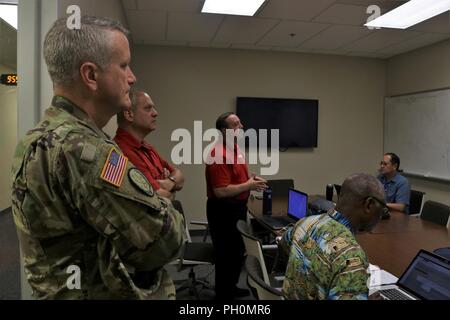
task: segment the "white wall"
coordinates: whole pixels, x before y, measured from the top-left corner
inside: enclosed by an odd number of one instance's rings
[[[319,99],[319,125],[318,148],[309,150],[293,149],[281,154],[279,174],[275,178],[294,178],[296,187],[311,194],[324,193],[326,183],[341,183],[346,176],[355,172],[375,173],[382,151],[383,119],[383,101],[385,93],[385,61],[363,58],[254,51],[192,48],[137,46],[133,49],[132,65],[138,79],[138,87],[148,90],[157,106],[159,114],[159,128],[147,138],[165,158],[170,158],[171,150],[176,143],[170,142],[171,132],[177,128],[188,128],[192,133],[194,120],[204,120],[204,127],[213,128],[218,115],[226,111],[235,111],[235,97],[242,96]],[[184,205],[188,219],[205,219],[206,186],[204,175],[204,165],[181,165],[187,179],[184,190],[177,195]]]
[[[443,42],[408,53],[394,57],[388,60],[387,65],[387,95],[396,95],[450,87],[450,39]],[[450,205],[450,187],[449,183],[439,182],[416,178],[409,178],[413,189],[426,192],[426,199],[441,202]]]
[[[17,103],[17,136],[19,139],[38,122],[43,111],[50,104],[52,95],[52,86],[43,58],[42,50],[43,40],[50,26],[57,19],[57,0],[36,0],[32,1],[20,0],[18,10],[18,27],[17,40],[18,50],[17,64],[19,80]],[[27,282],[23,269],[23,261],[21,257],[21,283],[22,299],[31,299],[31,289]]]
[[[11,189],[9,175],[12,165],[12,160],[17,140],[17,88],[0,85],[0,106],[1,110],[0,125],[0,151],[0,170],[3,174],[0,180],[0,212],[11,206]],[[0,64],[0,74],[13,73],[17,72]]]

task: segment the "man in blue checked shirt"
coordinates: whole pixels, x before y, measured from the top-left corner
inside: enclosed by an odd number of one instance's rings
[[[410,190],[410,185],[407,179],[399,173],[400,163],[400,158],[394,153],[385,153],[382,162],[381,160],[379,170],[380,174],[378,178],[384,187],[385,193],[385,199],[390,210],[401,211],[409,214]]]

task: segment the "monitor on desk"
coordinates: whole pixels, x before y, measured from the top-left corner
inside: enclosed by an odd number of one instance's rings
[[[297,190],[291,188],[289,189],[288,206],[288,216],[296,220],[302,219],[303,218],[307,216],[308,208],[308,198],[307,194]]]

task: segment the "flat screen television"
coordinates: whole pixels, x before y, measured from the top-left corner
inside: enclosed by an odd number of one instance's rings
[[[318,125],[318,100],[298,99],[265,98],[237,97],[237,109],[236,113],[240,119],[245,129],[267,129],[269,139],[271,129],[279,129],[279,137],[280,135],[279,148],[285,148],[295,147],[304,148],[313,148],[317,147]]]

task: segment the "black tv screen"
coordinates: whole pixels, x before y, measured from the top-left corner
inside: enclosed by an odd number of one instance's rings
[[[298,147],[303,148],[312,148],[317,147],[318,125],[318,100],[296,99],[264,98],[237,97],[237,114],[241,121],[245,129],[269,129],[268,137],[270,138],[270,129],[279,129],[280,140],[279,143],[280,148]]]

